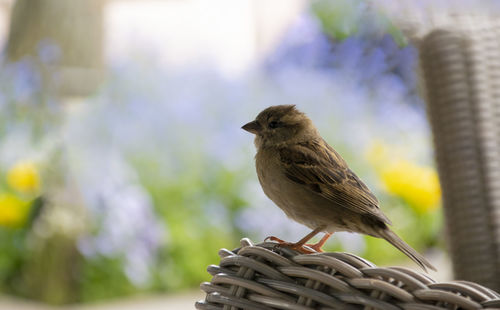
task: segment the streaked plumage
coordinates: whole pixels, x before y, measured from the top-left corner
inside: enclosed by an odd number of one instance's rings
[[[261,112],[254,121],[246,124],[242,128],[256,135],[255,144],[257,149],[256,160],[256,168],[258,177],[265,194],[283,210],[288,217],[311,228],[313,232],[297,243],[287,245],[301,249],[306,241],[320,231],[328,233],[343,231],[362,233],[385,239],[408,256],[424,269],[429,268],[436,270],[426,259],[408,245],[389,229],[390,221],[380,210],[378,200],[349,167],[342,157],[330,146],[322,138],[310,119],[292,105],[281,105],[270,107]],[[319,250],[329,236],[327,235],[312,249]],[[275,241],[280,239],[273,237]]]

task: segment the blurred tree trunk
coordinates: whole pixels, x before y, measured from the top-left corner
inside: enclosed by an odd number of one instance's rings
[[[17,0],[13,6],[10,27],[7,44],[7,60],[16,61],[28,55],[45,62],[47,57],[51,57],[49,48],[52,44],[59,48],[60,54],[57,64],[57,72],[60,76],[58,88],[61,95],[66,96],[85,96],[91,94],[99,84],[103,59],[103,8],[106,0]]]
[[[39,213],[31,225],[31,229],[26,233],[26,251],[19,274],[13,277],[11,284],[13,292],[22,296],[52,304],[66,304],[81,301],[80,281],[83,258],[77,246],[78,241],[88,230],[87,224],[88,220],[83,198],[75,181],[74,176],[70,173],[62,154],[54,157],[54,169],[45,185],[47,187]]]
[[[18,61],[27,57],[39,69],[42,82],[42,101],[50,97],[65,99],[88,96],[95,92],[102,79],[103,55],[103,16],[104,0],[17,0],[13,7],[6,51],[7,61]],[[11,283],[12,288],[17,294],[55,304],[64,304],[79,301],[78,277],[82,260],[77,248],[76,243],[85,229],[84,225],[85,209],[78,195],[78,189],[64,177],[58,182],[47,183],[44,192],[44,205],[40,215],[35,220],[27,238],[28,253],[17,276]],[[64,160],[55,157],[54,162],[59,164],[60,168],[54,171],[65,172]],[[52,122],[46,117],[43,122]]]

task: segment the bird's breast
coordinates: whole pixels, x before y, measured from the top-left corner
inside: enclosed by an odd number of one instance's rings
[[[324,224],[317,220],[322,218],[321,205],[315,200],[320,199],[317,195],[313,194],[305,187],[292,181],[286,177],[284,170],[279,158],[279,154],[275,152],[259,152],[256,157],[256,168],[259,181],[265,194],[279,207],[283,210],[288,217],[313,229]]]
[[[256,158],[256,169],[259,181],[263,189],[264,193],[280,207],[284,200],[286,200],[286,194],[287,190],[284,183],[287,180],[284,180],[284,175],[280,168],[279,158],[276,156],[271,156],[271,154],[266,154],[263,152],[259,152]]]

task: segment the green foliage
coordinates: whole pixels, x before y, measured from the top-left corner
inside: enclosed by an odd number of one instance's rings
[[[324,31],[334,39],[342,40],[356,33],[358,29],[360,14],[356,7],[362,1],[358,0],[337,0],[333,1],[329,0],[317,0],[312,3],[311,7],[313,11],[319,19],[322,24]]]
[[[317,16],[322,26],[324,32],[329,35],[332,39],[339,40],[343,40],[351,36],[359,34],[361,25],[369,25],[371,32],[375,31],[381,34],[386,33],[390,34],[399,45],[402,46],[407,44],[406,40],[402,33],[383,13],[375,11],[366,0],[314,0],[311,5],[312,12]]]
[[[8,228],[0,228],[0,291],[11,291],[10,284],[12,284],[13,277],[20,271],[25,250],[25,245],[24,241],[25,235],[25,231],[20,229],[13,230]]]
[[[158,270],[155,274],[154,286],[156,290],[168,291],[197,286],[200,282],[209,280],[209,275],[206,271],[206,267],[210,264],[217,264],[219,260],[217,249],[238,244],[238,237],[242,234],[235,225],[234,219],[238,211],[246,206],[246,202],[241,198],[240,192],[244,178],[241,173],[227,170],[219,166],[211,166],[208,162],[202,165],[203,169],[190,169],[178,175],[176,179],[170,179],[158,176],[152,177],[155,173],[148,173],[148,169],[157,169],[146,160],[142,160],[140,170],[143,183],[152,196],[157,213],[165,222],[168,234],[165,248],[161,252],[158,258]],[[203,209],[214,204],[220,209],[212,210]]]
[[[443,241],[438,239],[440,233],[442,217],[440,208],[426,213],[418,213],[401,199],[397,197],[389,197],[381,195],[381,204],[384,211],[391,219],[393,223],[392,229],[407,243],[419,252],[437,245]],[[406,256],[385,240],[367,236],[365,236],[366,250],[363,255],[368,259],[379,264],[393,264],[396,262],[409,260]]]
[[[137,292],[138,290],[135,286],[131,284],[129,280],[123,272],[123,261],[119,258],[108,258],[100,256],[93,259],[87,260],[82,265],[78,278],[80,279],[78,292],[80,292],[79,300],[85,302],[103,300],[129,295]]]

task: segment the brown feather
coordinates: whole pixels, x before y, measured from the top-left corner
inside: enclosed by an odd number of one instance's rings
[[[363,182],[348,168],[346,163],[340,155],[321,139],[304,142],[293,145],[288,145],[279,149],[280,160],[283,165],[285,175],[291,180],[299,184],[308,185],[311,191],[331,201],[335,206],[339,205],[349,210],[364,215],[374,216],[383,222],[390,225],[391,221],[380,211],[378,200]]]

